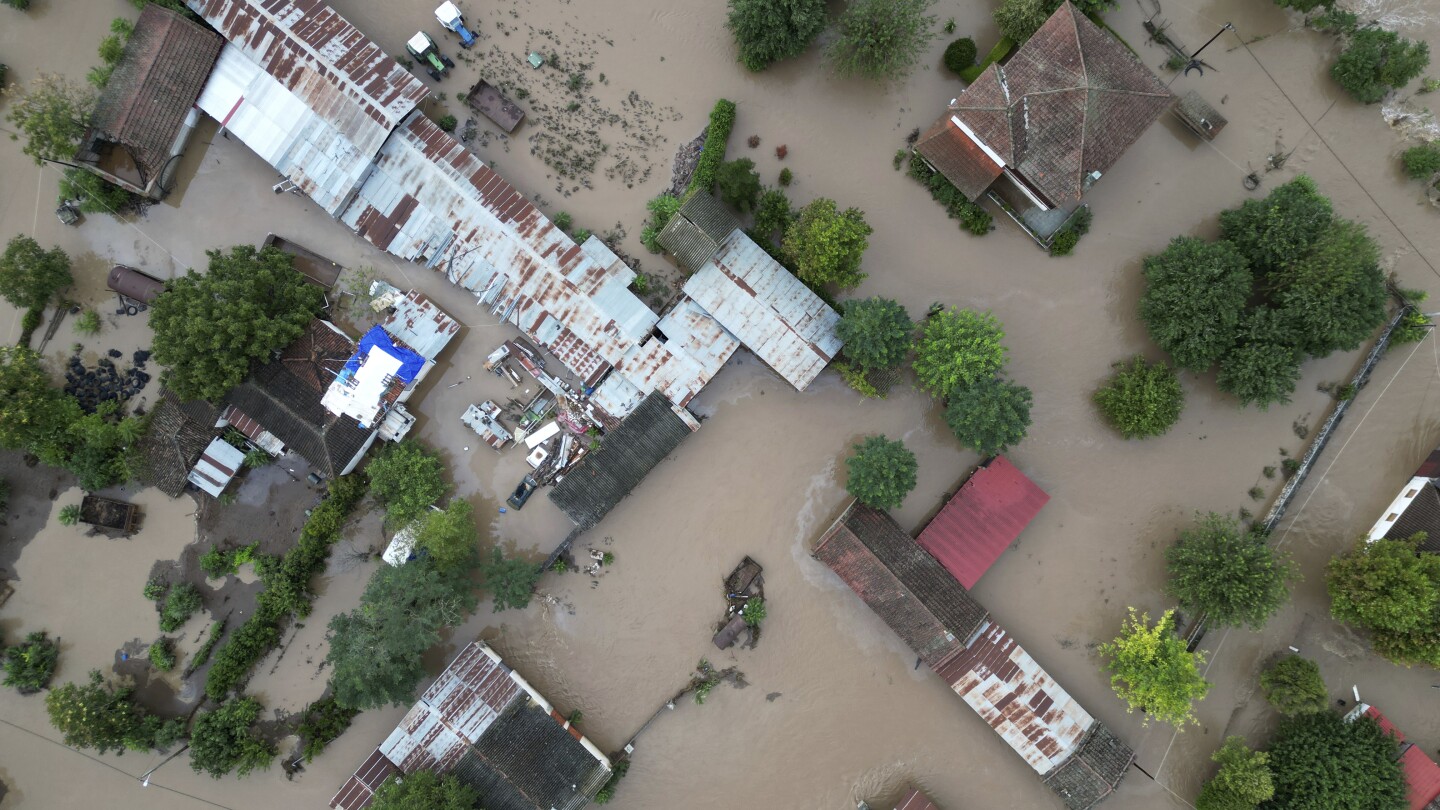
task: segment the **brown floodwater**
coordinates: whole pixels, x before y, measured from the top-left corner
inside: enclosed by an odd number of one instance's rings
[[[668,185],[673,150],[694,136],[719,95],[740,105],[729,154],[753,158],[769,183],[782,166],[772,148],[787,144],[796,204],[824,195],[863,209],[874,230],[859,294],[893,296],[919,316],[931,302],[990,309],[1006,324],[1012,377],[1035,390],[1034,428],[1011,458],[1053,496],[1037,520],[976,588],[977,597],[1071,693],[1136,749],[1140,765],[1105,806],[1114,810],[1185,807],[1211,772],[1208,756],[1229,733],[1260,743],[1274,723],[1254,681],[1266,659],[1292,645],[1318,660],[1336,699],[1356,686],[1430,753],[1440,749],[1433,671],[1391,666],[1328,617],[1322,565],[1367,527],[1439,437],[1440,355],[1433,338],[1384,359],[1276,535],[1303,571],[1292,601],[1263,631],[1212,632],[1204,641],[1213,688],[1185,733],[1143,724],[1114,698],[1092,647],[1114,634],[1127,606],[1163,611],[1163,549],[1195,510],[1261,510],[1247,489],[1279,490],[1260,470],[1302,450],[1292,425],[1321,423],[1332,400],[1315,386],[1348,378],[1360,361],[1356,352],[1309,362],[1293,404],[1242,412],[1205,376],[1186,375],[1187,412],[1166,437],[1125,443],[1099,421],[1088,399],[1113,362],[1137,352],[1157,356],[1135,316],[1141,259],[1178,234],[1214,235],[1216,211],[1247,198],[1240,179],[1278,149],[1293,153],[1283,170],[1265,175],[1261,192],[1305,171],[1345,214],[1368,224],[1402,284],[1439,293],[1440,218],[1398,168],[1399,143],[1377,111],[1345,99],[1326,74],[1335,44],[1258,0],[1164,2],[1172,36],[1195,48],[1228,20],[1250,46],[1227,34],[1204,55],[1217,70],[1174,80],[1175,90],[1198,89],[1231,120],[1214,145],[1199,144],[1173,120],[1160,120],[1090,194],[1096,224],[1071,259],[1049,259],[1005,221],[984,239],[968,236],[889,162],[912,128],[927,126],[960,85],[939,68],[939,40],[911,79],[887,88],[829,77],[816,53],[753,76],[735,65],[720,3],[689,0],[669,4],[538,2],[466,5],[483,43],[440,87],[451,110],[476,75],[522,77],[493,56],[556,47],[567,60],[591,62],[595,107],[620,112],[632,90],[650,106],[599,134],[629,161],[655,167],[646,179],[607,179],[605,161],[578,192],[528,150],[536,114],[508,141],[480,136],[475,147],[514,183],[598,233],[622,222],[628,252],[660,265],[637,244],[644,200]],[[748,685],[662,715],[638,741],[633,766],[613,806],[633,810],[682,807],[845,808],[919,784],[946,808],[1060,808],[1031,770],[934,676],[914,670],[914,655],[807,551],[844,502],[843,458],[852,440],[876,432],[903,439],[920,457],[919,485],[895,516],[917,529],[977,459],[953,442],[933,401],[903,386],[884,401],[861,400],[830,373],[801,395],[742,351],[693,405],[706,424],[580,544],[614,552],[616,564],[597,584],[579,573],[543,577],[543,598],[522,613],[481,610],[426,659],[433,673],[462,642],[483,636],[563,711],[582,709],[584,732],[607,750],[620,747],[683,682],[699,658],[742,670]],[[498,506],[525,469],[520,453],[494,454],[458,423],[466,404],[515,394],[479,367],[486,353],[513,333],[438,276],[378,253],[298,196],[272,194],[273,171],[210,124],[197,133],[178,194],[133,222],[92,215],[80,228],[63,228],[51,214],[58,175],[0,144],[0,235],[28,232],[77,256],[77,299],[108,314],[103,270],[117,260],[164,277],[203,263],[205,250],[281,233],[339,261],[427,291],[468,327],[418,402],[419,436],[446,455],[459,495],[470,498],[500,544],[543,557],[570,527],[545,498],[501,515]],[[0,808],[319,807],[405,710],[367,711],[341,740],[291,782],[278,766],[244,780],[197,777],[182,760],[165,765],[145,790],[134,777],[162,760],[152,755],[92,757],[57,747],[40,698],[0,693]],[[121,646],[154,638],[154,615],[140,589],[154,561],[176,559],[195,535],[190,498],[168,501],[153,490],[135,496],[147,509],[145,529],[128,541],[94,539],[50,521],[37,535],[0,533],[18,582],[0,617],[6,640],[40,626],[63,638],[60,681],[114,666]],[[42,70],[81,76],[112,16],[135,14],[124,0],[90,0],[79,14],[51,0],[37,0],[30,15],[0,14],[0,55],[19,82]],[[282,716],[322,694],[325,622],[355,605],[371,569],[336,560],[324,576],[313,616],[286,636],[284,658],[263,661],[250,688]],[[720,579],[747,553],[764,565],[770,616],[759,648],[718,653],[708,639],[723,609]],[[340,0],[338,8],[394,54],[420,25],[435,33],[429,2]],[[934,9],[984,46],[996,37],[987,4],[947,2]],[[1166,55],[1144,43],[1142,2],[1121,4],[1107,19],[1154,66]],[[144,347],[143,319],[108,316],[107,330],[86,349]],[[562,103],[561,90],[535,79],[533,105]],[[0,340],[18,336],[18,313],[0,307]],[[76,340],[65,325],[46,353],[58,360]],[[79,492],[22,508],[56,513]],[[355,527],[361,546],[377,535],[373,517]],[[1440,46],[1440,26],[1406,32]],[[203,623],[195,618],[182,633],[193,644]]]

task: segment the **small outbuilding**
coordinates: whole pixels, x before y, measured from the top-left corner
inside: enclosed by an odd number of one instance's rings
[[[219,497],[242,468],[245,457],[242,452],[221,438],[217,437],[211,441],[187,476],[187,481],[213,497]]]
[[[1227,119],[1216,110],[1196,91],[1190,90],[1180,96],[1172,109],[1177,118],[1188,128],[1198,136],[1207,141],[1213,140],[1228,123]]]

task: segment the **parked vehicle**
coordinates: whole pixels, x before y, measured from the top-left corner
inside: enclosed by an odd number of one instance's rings
[[[427,34],[422,31],[416,33],[406,44],[407,51],[417,62],[423,65],[431,78],[437,81],[441,80],[454,64],[449,58],[442,55],[433,39]]]
[[[530,475],[526,475],[511,495],[507,498],[507,502],[510,506],[518,511],[522,508],[534,492],[539,486],[538,481]]]
[[[469,49],[475,42],[476,36],[465,26],[463,18],[459,10],[453,3],[447,0],[435,10],[437,21],[446,29],[459,35],[461,47]]]
[[[57,207],[56,212],[57,217],[62,224],[67,225],[77,225],[82,221],[83,217],[78,207],[78,200],[65,200]]]

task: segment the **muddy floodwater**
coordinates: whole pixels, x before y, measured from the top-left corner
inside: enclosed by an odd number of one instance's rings
[[[1201,144],[1171,118],[1160,119],[1089,194],[1095,226],[1070,259],[1050,259],[1005,220],[985,238],[967,236],[890,159],[915,127],[927,126],[962,86],[939,67],[942,35],[909,80],[887,87],[831,78],[815,52],[755,76],[736,65],[720,1],[463,3],[483,41],[438,88],[449,111],[467,118],[458,98],[480,74],[532,85],[532,116],[507,140],[478,124],[472,147],[519,188],[597,234],[621,225],[624,249],[647,266],[664,264],[638,244],[644,201],[669,185],[674,150],[697,135],[717,96],[739,104],[728,155],[751,157],[771,185],[782,165],[794,171],[793,202],[824,196],[863,209],[873,228],[860,295],[893,296],[919,317],[932,302],[989,309],[1005,324],[1013,378],[1034,390],[1033,430],[1009,457],[1052,496],[1038,518],[974,589],[981,602],[1085,708],[1136,748],[1138,762],[1106,809],[1184,808],[1213,770],[1208,757],[1228,733],[1261,743],[1275,723],[1255,685],[1263,662],[1291,644],[1318,661],[1335,698],[1349,700],[1352,684],[1430,754],[1440,749],[1436,672],[1391,666],[1328,616],[1322,566],[1368,527],[1440,436],[1440,353],[1433,338],[1392,352],[1379,366],[1275,535],[1303,571],[1292,601],[1261,631],[1213,631],[1204,641],[1213,688],[1187,731],[1143,724],[1114,697],[1092,648],[1114,636],[1126,608],[1165,610],[1163,550],[1195,510],[1262,510],[1246,490],[1279,490],[1260,470],[1304,449],[1294,425],[1318,426],[1334,402],[1316,386],[1347,380],[1361,362],[1358,351],[1307,362],[1293,404],[1243,412],[1206,376],[1185,375],[1187,411],[1171,433],[1142,443],[1124,441],[1100,422],[1088,399],[1114,362],[1138,352],[1158,357],[1135,316],[1142,258],[1178,234],[1215,235],[1215,213],[1247,199],[1243,175],[1262,170],[1260,194],[1302,172],[1312,176],[1342,214],[1367,224],[1402,285],[1440,293],[1440,217],[1398,168],[1399,140],[1378,113],[1343,96],[1326,74],[1337,46],[1262,0],[1161,0],[1172,36],[1195,48],[1228,20],[1237,28],[1204,54],[1214,71],[1174,79],[1174,90],[1199,89],[1231,122],[1214,144]],[[947,808],[1060,808],[1036,775],[829,571],[808,556],[811,543],[844,505],[843,458],[851,442],[873,432],[903,439],[919,455],[919,485],[895,514],[906,529],[918,529],[978,459],[955,443],[931,399],[900,385],[887,400],[862,400],[830,372],[799,394],[742,350],[692,405],[705,424],[579,545],[613,552],[616,564],[595,584],[584,574],[546,574],[528,611],[491,614],[487,604],[426,658],[433,674],[463,642],[483,637],[563,712],[583,711],[582,731],[606,750],[618,749],[684,681],[699,658],[743,671],[746,688],[719,687],[703,707],[688,702],[661,716],[637,742],[633,765],[612,806],[632,810],[690,807],[849,808],[862,799],[881,804],[914,783]],[[525,470],[520,452],[496,455],[458,422],[466,404],[513,393],[480,367],[485,355],[513,332],[438,275],[378,253],[300,196],[272,193],[273,170],[206,121],[191,144],[175,195],[136,220],[90,215],[81,227],[64,228],[52,214],[59,174],[0,141],[0,236],[27,233],[75,258],[76,299],[101,311],[107,324],[84,352],[146,347],[144,318],[116,315],[103,278],[110,262],[131,264],[163,278],[204,263],[204,251],[280,233],[344,264],[426,292],[467,327],[415,400],[419,438],[437,448],[498,543],[544,557],[570,526],[543,496],[518,513],[497,508]],[[146,510],[142,531],[126,541],[88,536],[53,519],[80,491],[4,456],[0,477],[29,480],[0,527],[0,561],[16,592],[0,611],[5,641],[42,627],[63,640],[58,683],[116,667],[122,646],[156,637],[155,613],[140,591],[155,561],[177,559],[196,536],[194,502],[149,491],[128,494]],[[45,715],[42,697],[0,693],[0,808],[319,808],[405,710],[366,711],[340,740],[292,780],[280,768],[218,781],[192,773],[183,755],[137,784],[161,755],[96,756],[64,749]],[[0,8],[0,57],[18,83],[44,71],[82,77],[111,18],[137,13],[123,0],[37,1],[27,15]],[[249,690],[280,718],[323,693],[324,623],[354,606],[374,565],[333,560],[311,617],[285,635],[286,656],[263,661]],[[530,50],[554,51],[592,80],[583,114],[614,113],[620,121],[596,129],[609,148],[585,180],[561,180],[544,160],[559,138],[558,93],[513,63]],[[716,652],[709,638],[724,608],[720,580],[746,554],[764,564],[769,617],[758,648]],[[428,0],[336,0],[339,10],[393,54],[420,25],[439,37]],[[1166,54],[1143,41],[1155,0],[1124,0],[1106,19],[1157,70]],[[989,3],[940,2],[933,11],[986,48],[996,37]],[[59,366],[77,340],[64,324],[44,353]],[[351,530],[360,546],[384,541],[372,516]],[[0,341],[18,338],[20,313],[0,308]],[[1267,154],[1291,153],[1283,170],[1263,174]],[[208,621],[197,616],[179,634],[192,645]],[[1405,31],[1440,47],[1440,27]]]

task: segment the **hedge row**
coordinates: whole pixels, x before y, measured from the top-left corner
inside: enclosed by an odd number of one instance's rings
[[[716,174],[725,156],[729,136],[735,121],[736,107],[734,103],[723,98],[717,101],[711,113],[705,139],[701,153],[687,189],[687,194],[699,190],[708,193],[712,191],[716,178]]]
[[[933,171],[918,153],[913,153],[910,158],[907,174],[925,186],[935,200],[945,208],[950,218],[958,219],[962,228],[976,235],[984,235],[993,229],[993,216],[978,204],[972,201],[956,188],[943,174]]]
[[[1006,37],[1001,37],[1000,39],[987,55],[984,60],[959,72],[960,77],[968,84],[972,84],[990,65],[1004,58],[1014,47],[1014,43]]]
[[[215,655],[215,662],[207,674],[205,690],[209,698],[220,702],[238,684],[247,677],[251,669],[275,647],[281,637],[281,622],[292,613],[301,618],[308,615],[313,594],[309,581],[322,570],[348,516],[367,491],[367,481],[362,473],[332,480],[328,497],[314,510],[303,528],[297,545],[280,558],[259,558],[257,566],[264,588],[259,595],[255,612]]]

